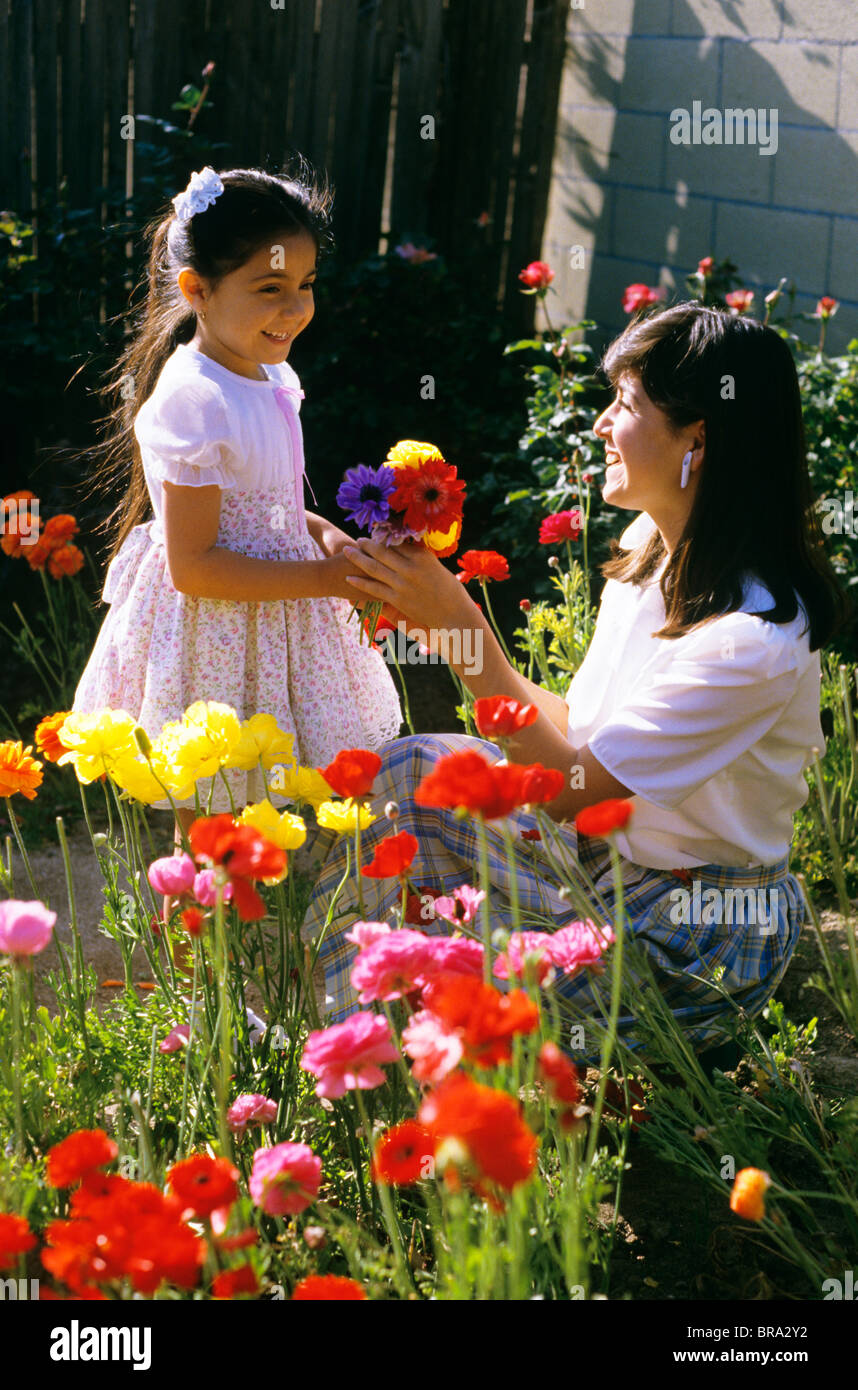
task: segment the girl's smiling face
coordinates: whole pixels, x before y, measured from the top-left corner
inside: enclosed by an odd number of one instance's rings
[[[649,398],[638,375],[629,373],[620,377],[613,402],[594,423],[594,432],[605,441],[607,465],[602,495],[605,502],[617,507],[649,513],[667,539],[662,519],[670,532],[687,516],[696,486],[697,475],[703,456],[704,424],[702,420],[678,430],[674,429],[666,414]],[[687,488],[680,487],[683,458],[690,449],[692,453],[691,471]]]
[[[316,273],[317,248],[313,239],[304,229],[274,244],[276,249],[264,246],[236,270],[230,273],[213,289],[187,266],[181,270],[177,279],[183,294],[198,313],[197,331],[192,344],[234,372],[255,379],[260,378],[259,364],[275,364],[286,360],[295,337],[311,322],[314,313],[313,284]]]

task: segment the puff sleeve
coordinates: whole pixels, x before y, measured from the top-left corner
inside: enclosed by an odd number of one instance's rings
[[[635,794],[665,810],[674,809],[768,734],[796,693],[804,665],[803,644],[791,634],[748,613],[734,611],[675,641],[669,662],[643,673],[631,693],[589,740],[590,751],[606,769]]]
[[[159,393],[158,388],[141,408],[135,418],[134,429],[147,470],[155,480],[196,487],[214,484],[224,489],[236,486],[236,470],[240,460],[227,402],[217,388],[206,383],[194,382]]]

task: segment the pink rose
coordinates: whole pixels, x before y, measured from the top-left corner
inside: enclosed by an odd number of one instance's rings
[[[647,307],[661,299],[661,291],[649,287],[641,283],[634,283],[627,286],[624,292],[622,304],[624,312],[633,313]]]
[[[519,273],[518,279],[530,289],[545,289],[554,278],[555,273],[548,263],[541,261],[534,261]]]
[[[735,315],[740,315],[746,312],[751,308],[754,298],[754,292],[749,289],[741,289],[725,294],[725,301]]]
[[[192,889],[196,873],[196,866],[188,854],[184,854],[165,857],[153,861],[148,870],[148,880],[154,890],[166,896],[177,896]]]
[[[306,1144],[285,1142],[270,1148],[259,1148],[254,1154],[249,1189],[254,1202],[267,1214],[279,1216],[296,1214],[302,1211],[316,1199],[321,1181],[321,1160]]]
[[[276,1102],[259,1094],[254,1093],[239,1096],[228,1109],[226,1117],[227,1123],[231,1131],[241,1137],[249,1126],[267,1124],[276,1120],[278,1106]]]
[[[57,914],[49,910],[40,901],[25,901],[10,899],[0,903],[0,951],[16,957],[28,956],[42,952],[50,942]]]
[[[214,873],[214,869],[205,869],[195,874],[192,883],[192,890],[195,898],[202,906],[210,908],[216,906],[216,889]],[[227,883],[223,890],[223,902],[229,902],[233,895],[233,887],[231,883]]]
[[[399,1054],[392,1040],[388,1020],[384,1017],[368,1012],[356,1012],[342,1023],[309,1034],[300,1063],[301,1067],[317,1076],[316,1096],[335,1100],[351,1089],[371,1089],[384,1083],[385,1077],[379,1064],[397,1061]]]
[[[419,1011],[412,1016],[402,1032],[403,1050],[413,1061],[412,1073],[417,1080],[435,1085],[457,1066],[463,1055],[464,1047],[460,1033],[455,1030],[448,1030],[440,1019],[430,1011]]]

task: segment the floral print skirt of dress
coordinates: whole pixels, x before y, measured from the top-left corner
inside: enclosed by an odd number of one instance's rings
[[[241,720],[257,713],[271,713],[284,731],[293,735],[295,756],[303,766],[325,766],[343,747],[378,749],[399,735],[403,716],[394,680],[381,654],[361,641],[359,623],[347,599],[336,597],[250,602],[200,598],[177,592],[170,579],[161,523],[157,519],[133,528],[109,567],[102,594],[109,609],[75,693],[73,710],[86,713],[103,708],[126,709],[154,739],[167,721],[180,720],[187,706],[200,699],[232,705]],[[281,519],[294,513],[289,487],[223,491],[217,544],[261,559],[316,560],[324,554],[316,542],[292,522],[287,529]],[[232,769],[225,772],[237,808],[266,795],[260,771]],[[215,779],[212,812],[231,809],[222,775]],[[196,785],[203,805],[207,805],[211,779],[202,777]],[[168,809],[170,802],[152,802],[156,809]],[[193,798],[176,804],[194,806]]]

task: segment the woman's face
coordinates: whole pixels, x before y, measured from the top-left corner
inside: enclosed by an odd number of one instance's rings
[[[665,413],[649,399],[638,374],[630,373],[619,378],[614,401],[594,423],[594,432],[605,441],[607,466],[602,495],[607,504],[626,509],[648,512],[658,524],[660,518],[674,515],[678,508],[687,514],[696,483],[697,470],[702,460],[703,422],[699,421],[678,431],[673,429]],[[693,449],[692,469],[686,490],[680,488],[683,457]]]
[[[258,376],[258,364],[276,364],[286,360],[295,337],[311,322],[314,313],[313,282],[315,278],[317,253],[315,241],[304,229],[271,247],[265,246],[211,290],[188,268],[179,274],[180,287],[198,311],[196,345],[236,372],[253,377]],[[204,310],[205,320],[198,316]]]

